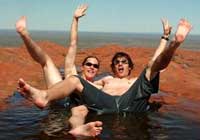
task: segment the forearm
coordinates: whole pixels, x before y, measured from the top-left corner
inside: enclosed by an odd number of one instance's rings
[[[80,20],[76,17],[73,17],[71,28],[70,39],[70,44],[71,46],[76,45],[77,45],[78,35],[78,20]]]
[[[71,75],[77,75],[77,73],[75,65],[75,60],[77,47],[75,44],[74,46],[70,46],[68,50],[68,52],[65,58],[65,77],[67,77]]]
[[[152,61],[155,61],[158,56],[163,52],[167,44],[167,40],[162,38],[161,37],[160,43],[154,54],[153,58],[152,56]]]
[[[75,66],[75,60],[77,49],[78,32],[78,18],[74,17],[73,18],[71,27],[70,40],[70,44],[67,55],[66,54],[65,61],[65,77],[67,77],[71,75],[76,75],[77,73]]]

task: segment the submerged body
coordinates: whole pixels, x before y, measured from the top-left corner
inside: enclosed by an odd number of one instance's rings
[[[117,95],[110,95],[103,91],[103,89],[101,90],[98,89],[79,76],[77,76],[84,87],[82,91],[82,100],[85,105],[91,110],[95,111],[99,114],[106,113],[111,113],[132,112],[144,112],[148,110],[149,106],[148,101],[151,95],[151,94],[156,93],[158,92],[159,82],[159,73],[157,74],[155,78],[150,81],[149,82],[145,76],[146,70],[145,68],[143,71],[134,83],[130,83],[128,90],[124,92],[121,96]]]

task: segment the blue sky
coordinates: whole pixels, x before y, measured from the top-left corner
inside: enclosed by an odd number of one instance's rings
[[[193,29],[190,34],[200,34],[200,0],[0,0],[0,29],[14,29],[14,25],[16,21],[19,17],[23,15],[27,16],[28,20],[28,26],[29,30],[57,30],[66,31],[70,29],[71,22],[73,13],[77,6],[82,3],[89,3],[89,8],[87,12],[87,15],[80,20],[80,24],[79,31],[116,32],[125,32],[148,33],[158,33],[162,32],[162,26],[160,20],[162,17],[166,17],[174,28],[174,31],[179,20],[179,19],[183,17],[189,20],[193,25]]]

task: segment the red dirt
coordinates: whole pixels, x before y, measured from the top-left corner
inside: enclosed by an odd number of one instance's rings
[[[160,101],[166,104],[176,104],[181,103],[179,99],[184,98],[195,102],[200,100],[200,51],[193,51],[189,50],[179,49],[176,53],[166,71],[161,73],[160,86],[160,90],[166,93],[166,95],[159,98],[151,98],[151,101]],[[17,80],[22,77],[24,79],[29,83],[39,88],[45,88],[45,83],[44,83],[42,70],[39,64],[38,64],[31,58],[26,49],[25,46],[21,46],[17,48],[10,48],[8,47],[0,48],[0,75],[1,79],[0,86],[0,109],[5,109],[7,104],[4,103],[4,100],[13,94],[16,89],[17,84]],[[113,44],[109,44],[101,47],[81,50],[78,51],[76,62],[77,65],[81,64],[83,58],[89,55],[94,55],[98,57],[101,61],[101,65],[100,72],[110,71],[110,62],[112,57],[115,52],[122,51],[126,52],[132,57],[135,64],[135,68],[132,72],[132,76],[137,76],[142,70],[146,65],[148,61],[152,56],[155,50],[154,48],[130,47],[125,47]],[[38,43],[51,57],[58,67],[62,67],[64,63],[64,58],[67,48],[48,41],[38,42]],[[198,110],[195,111],[200,115]]]

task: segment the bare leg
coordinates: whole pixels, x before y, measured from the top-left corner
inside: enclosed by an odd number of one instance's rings
[[[46,84],[48,88],[54,84],[62,80],[62,78],[58,70],[50,57],[34,42],[29,35],[28,30],[27,32],[26,21],[26,17],[22,16],[16,23],[16,30],[19,34],[23,40],[25,44],[28,51],[34,60],[40,64],[42,66],[45,78]]]
[[[85,116],[86,117],[88,113],[88,109],[83,105],[75,107],[74,107],[71,109],[72,115],[69,119],[69,121],[71,125],[72,129],[73,129],[79,126],[84,124],[85,120]]]
[[[79,86],[80,82],[77,78],[73,77],[69,77],[63,81],[56,84],[49,89],[47,90],[39,90],[33,87],[26,83],[23,79],[19,79],[18,84],[18,91],[26,98],[32,102],[38,107],[40,108],[44,108],[49,102],[56,99],[60,99],[64,97],[69,95],[70,93],[76,89],[79,90],[83,88],[82,86]],[[95,136],[100,134],[102,129],[102,122],[98,121],[92,122],[85,124],[83,124],[85,120],[85,117],[87,114],[88,113],[84,106],[82,106],[78,109],[73,111],[74,116],[71,119],[70,117],[70,122],[72,125],[72,130],[69,131],[70,134],[77,136]],[[78,111],[83,110],[80,112]]]
[[[79,106],[72,108],[72,115],[69,120],[70,123],[72,128],[69,132],[71,134],[75,136],[95,136],[100,134],[102,129],[102,122],[98,121],[92,122],[85,124],[84,125],[85,120],[85,116],[86,117],[88,113],[88,109],[83,105]]]
[[[19,79],[18,84],[18,88],[17,88],[20,94],[32,102],[38,107],[40,108],[44,108],[47,105],[48,101],[46,99],[46,93],[35,88],[26,83],[23,79]]]
[[[190,31],[192,27],[190,23],[186,20],[185,19],[181,19],[178,25],[177,30],[175,34],[175,35],[174,39],[170,42],[169,47],[165,48],[165,49],[157,58],[153,63],[150,62],[148,67],[148,71],[150,71],[146,73],[146,77],[149,79],[151,79],[155,74],[161,70],[165,69],[169,64],[173,55],[178,47],[181,45],[186,38]]]
[[[178,25],[177,30],[175,34],[175,36],[173,40],[173,41],[170,42],[169,47],[167,47],[164,51],[159,57],[157,60],[157,61],[159,65],[159,66],[156,67],[160,69],[161,69],[161,70],[167,67],[170,62],[172,57],[173,57],[173,53],[174,54],[176,49],[182,44],[180,43],[183,43],[190,31],[192,27],[190,23],[186,20],[185,19],[181,19]]]
[[[33,87],[27,84],[23,79],[19,79],[18,84],[18,91],[24,96],[32,101],[35,105],[39,107],[44,107],[50,102],[54,100],[61,99],[65,97],[70,95],[75,90],[81,93],[83,88],[83,86],[80,81],[77,77],[72,76],[68,78],[67,78],[64,80],[53,85],[53,86],[46,90],[40,90]],[[40,102],[38,105],[38,101],[40,101]],[[41,105],[42,103],[42,106]]]

